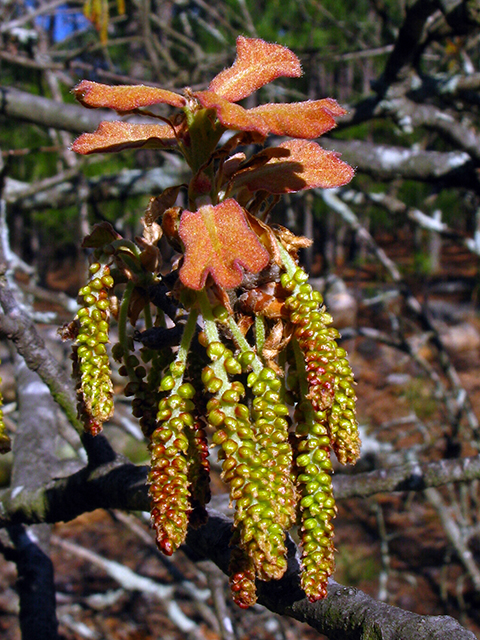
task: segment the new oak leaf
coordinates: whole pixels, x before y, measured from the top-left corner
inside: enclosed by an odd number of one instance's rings
[[[101,152],[114,152],[129,148],[164,148],[174,146],[176,142],[175,133],[172,127],[168,125],[148,124],[137,124],[115,121],[102,121],[94,133],[83,133],[73,142],[71,149],[77,153],[84,155]]]
[[[139,108],[156,104],[167,104],[179,108],[185,106],[186,100],[183,96],[169,90],[143,85],[133,85],[111,86],[86,80],[82,80],[73,90],[76,99],[87,108],[110,108],[122,113],[133,111]]]
[[[180,271],[180,279],[184,285],[192,289],[200,290],[204,285],[209,273],[220,287],[227,289],[239,286],[243,277],[242,267],[253,273],[257,273],[269,263],[269,254],[250,227],[241,206],[234,199],[229,199],[215,206],[209,205],[201,206],[197,212],[183,211],[180,221],[179,235],[185,247],[184,263]]]
[[[342,186],[348,183],[354,175],[354,169],[341,160],[335,152],[323,150],[316,142],[294,139],[263,151],[257,154],[252,159],[249,167],[238,173],[233,179],[233,183],[236,188],[245,186],[251,191],[263,190],[273,194],[285,194],[313,188],[329,188]]]
[[[300,62],[296,55],[286,47],[273,43],[268,43],[260,39],[240,36],[237,39],[237,55],[233,65],[220,73],[210,82],[209,89],[231,102],[238,102],[263,86],[282,76],[291,77],[298,77],[302,75]]]

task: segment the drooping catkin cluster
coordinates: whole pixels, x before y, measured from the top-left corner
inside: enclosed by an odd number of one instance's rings
[[[196,414],[196,406],[194,400],[196,391],[193,385],[185,381],[186,369],[186,358],[195,327],[197,314],[192,311],[185,326],[184,335],[176,359],[170,363],[166,375],[161,379],[160,388],[162,395],[158,405],[157,424],[150,438],[151,466],[148,481],[150,485],[149,492],[152,501],[151,520],[156,532],[157,545],[165,554],[170,555],[184,542],[189,522],[198,525],[204,522],[206,517],[205,506],[210,499],[208,451],[208,444],[204,430]]]
[[[229,379],[242,371],[242,365],[221,342],[211,342],[206,351],[213,362],[204,369],[202,376],[206,391],[215,395],[207,404],[209,424],[216,429],[212,442],[221,446],[222,478],[230,487],[230,498],[235,504],[234,526],[238,533],[238,543],[241,551],[251,560],[252,566],[247,570],[249,563],[241,559],[241,553],[237,553],[232,564],[232,589],[235,600],[242,606],[250,606],[254,591],[252,585],[247,586],[249,572],[261,580],[279,579],[286,570],[285,532],[294,521],[294,489],[287,469],[291,467],[291,450],[288,440],[288,424],[284,417],[288,410],[280,400],[279,391],[281,384],[273,370],[263,367],[259,373],[251,372],[246,380],[254,396],[252,411],[242,400],[247,392],[241,381]],[[239,582],[245,583],[237,590]]]
[[[89,282],[79,292],[82,306],[77,313],[76,320],[78,327],[76,338],[76,344],[73,355],[79,401],[79,413],[84,423],[85,430],[95,436],[102,428],[102,424],[108,420],[113,413],[113,388],[109,358],[107,352],[106,345],[109,341],[109,321],[110,311],[109,290],[113,287],[114,281],[111,275],[109,266],[95,261],[89,267],[90,277]]]
[[[360,445],[355,417],[355,400],[353,375],[344,350],[336,344],[339,335],[323,305],[322,296],[308,284],[306,273],[291,262],[278,283],[276,305],[281,311],[273,323],[267,318],[254,322],[259,310],[253,310],[242,331],[235,311],[229,311],[205,291],[189,292],[186,320],[179,346],[135,349],[133,339],[125,331],[128,313],[118,313],[120,342],[112,348],[113,355],[121,364],[119,372],[128,378],[124,395],[132,397],[132,410],[150,443],[151,467],[148,478],[152,520],[159,548],[169,556],[185,541],[189,525],[203,524],[210,495],[208,450],[209,441],[219,449],[223,481],[228,485],[231,503],[235,507],[229,581],[235,603],[244,608],[256,602],[256,580],[280,579],[287,567],[286,533],[294,524],[298,524],[302,553],[301,585],[311,602],[326,596],[328,578],[334,570],[333,521],[336,511],[332,489],[330,452],[333,448],[340,463],[355,463]],[[91,268],[91,282],[81,290],[84,305],[77,315],[77,368],[83,411],[90,416],[93,427],[111,416],[111,386],[106,348],[108,323],[108,288],[114,284],[107,267],[97,262]],[[264,348],[267,343],[265,331],[278,334],[278,351]],[[124,294],[123,311],[133,309]],[[197,323],[200,314],[203,328],[200,334]],[[130,286],[131,301],[138,300]],[[161,312],[155,322],[164,321]],[[208,440],[205,425],[211,433]]]
[[[156,532],[157,545],[166,555],[170,555],[183,543],[187,531],[189,515],[192,510],[189,475],[189,441],[185,433],[186,429],[192,429],[195,423],[195,419],[193,413],[195,406],[192,400],[196,390],[189,383],[178,384],[180,376],[169,376],[163,378],[161,388],[172,392],[160,401],[157,417],[158,425],[152,434],[150,443],[151,459],[151,468],[148,479],[150,486],[149,492],[152,502],[151,516]]]
[[[339,332],[330,326],[333,320],[324,308],[322,295],[307,283],[308,276],[300,267],[296,272],[293,279],[283,276],[282,283],[288,290],[294,288],[294,293],[286,300],[285,305],[290,315],[290,321],[294,327],[294,334],[304,358],[308,391],[307,396],[314,411],[323,416],[327,428],[332,447],[340,463],[345,464],[357,461],[360,451],[360,442],[355,414],[355,398],[353,373],[345,350],[338,347],[336,340],[339,336]]]
[[[336,512],[331,479],[330,447],[334,450],[338,459],[342,464],[355,462],[359,455],[360,443],[355,415],[355,396],[352,370],[346,358],[346,352],[337,345],[338,331],[330,326],[332,318],[325,310],[321,294],[313,290],[304,271],[298,268],[291,278],[285,273],[281,280],[283,288],[292,293],[285,302],[293,332],[296,368],[300,397],[296,407],[295,454],[295,465],[300,498],[299,506],[303,569],[301,579],[302,587],[312,602],[326,596],[327,580],[334,570],[333,521]]]
[[[275,474],[270,472],[265,462],[268,455],[261,447],[258,426],[247,404],[241,401],[245,396],[246,390],[242,382],[229,379],[236,369],[232,365],[232,360],[236,361],[239,371],[242,365],[233,358],[232,352],[220,342],[215,342],[208,345],[207,352],[212,360],[212,365],[205,368],[203,378],[206,390],[216,395],[207,403],[208,421],[216,430],[212,441],[222,447],[219,456],[222,461],[222,478],[230,487],[230,496],[236,507],[235,526],[239,529],[241,546],[252,559],[257,574],[265,579],[280,577],[285,570],[282,553],[283,540],[278,539],[278,530],[273,526],[276,522],[275,486],[270,486],[270,481]]]

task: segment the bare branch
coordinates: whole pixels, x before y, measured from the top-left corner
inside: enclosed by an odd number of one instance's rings
[[[420,54],[426,41],[426,24],[429,18],[437,8],[437,4],[436,0],[417,0],[409,5],[406,16],[396,40],[394,49],[390,56],[385,68],[383,76],[383,83],[389,85],[399,80],[404,80],[411,68],[416,65]]]
[[[290,616],[309,625],[332,640],[366,640],[370,638],[377,638],[383,640],[445,640],[475,640],[474,634],[460,626],[458,622],[448,616],[420,616],[374,600],[358,589],[341,586],[333,580],[329,580],[329,593],[326,599],[313,604],[307,600],[300,588],[298,575],[299,567],[292,543],[290,546],[289,569],[281,580],[258,584],[259,602],[276,613]],[[231,533],[231,522],[218,513],[210,512],[209,521],[198,530],[190,530],[187,538],[188,554],[195,559],[208,558],[214,561],[224,572],[228,572],[229,552],[229,544]]]
[[[88,202],[99,202],[141,195],[151,195],[161,193],[166,187],[183,182],[186,168],[182,163],[176,161],[171,157],[169,162],[160,167],[144,171],[140,169],[127,170],[115,175],[91,178],[87,180],[88,188]],[[67,180],[59,183],[53,177],[51,181],[56,183],[53,187],[46,181],[35,189],[27,184],[7,179],[6,184],[5,196],[7,203],[16,205],[17,209],[25,211],[52,208],[60,208],[78,203],[78,182],[74,180]],[[24,197],[25,192],[31,194]]]
[[[356,589],[345,588],[332,581],[328,598],[322,602],[310,604],[298,587],[298,564],[292,555],[292,567],[287,576],[278,583],[262,583],[259,590],[260,602],[275,612],[291,616],[309,624],[332,639],[339,638],[345,640],[371,637],[374,628],[382,639],[445,639],[455,638],[469,640],[475,637],[449,617],[432,617],[418,616],[375,601]],[[0,526],[11,522],[30,522],[68,520],[83,512],[102,507],[138,510],[148,510],[149,502],[145,483],[147,470],[116,457],[96,467],[92,464],[71,477],[56,480],[39,489],[15,494],[12,490],[4,492],[0,504]],[[349,477],[335,477],[334,488],[338,498],[357,495],[371,495],[379,491],[395,491],[418,490],[452,481],[465,481],[480,477],[480,457],[413,465]],[[211,511],[208,523],[200,529],[189,531],[188,550],[193,556],[212,559],[223,571],[227,571],[231,526],[231,522]]]
[[[148,594],[156,598],[163,604],[170,619],[180,631],[186,634],[192,634],[192,637],[203,637],[197,624],[183,613],[174,597],[174,587],[170,585],[163,585],[147,577],[140,575],[121,563],[106,558],[91,550],[69,541],[61,539],[57,536],[52,536],[52,543],[74,556],[79,557],[95,565],[103,570],[123,588],[128,591],[137,591]]]
[[[465,151],[478,162],[480,158],[480,138],[473,127],[462,124],[451,114],[444,109],[440,109],[432,105],[419,103],[409,100],[405,97],[401,97],[383,101],[382,106],[385,110],[385,115],[391,114],[396,121],[400,121],[402,125],[409,128],[425,127],[441,134],[443,138],[452,144],[456,149]]]
[[[111,449],[109,455],[90,455],[90,464],[71,476],[53,480],[44,486],[33,489],[25,489],[20,495],[11,488],[0,493],[0,527],[18,523],[29,524],[43,522],[53,523],[70,520],[85,512],[89,512],[98,508],[119,509],[135,511],[148,511],[150,507],[146,483],[148,468],[134,465],[124,458],[115,454]],[[410,491],[422,491],[429,487],[437,487],[454,482],[468,482],[480,478],[480,455],[458,459],[402,465],[354,475],[338,475],[333,478],[334,492],[337,498],[366,497],[379,493]],[[95,438],[84,436],[84,443],[88,449],[90,442],[101,449],[102,442],[106,442],[102,435]]]
[[[94,130],[102,120],[114,120],[119,118],[115,113],[101,110],[95,111],[87,110],[80,106],[60,103],[50,99],[35,95],[6,86],[0,86],[0,114],[13,118],[41,125],[41,126],[57,128],[77,134]]]
[[[13,545],[13,550],[3,550],[6,558],[16,563],[18,577],[17,582],[17,589],[20,601],[20,626],[22,634],[22,640],[56,640],[58,636],[58,625],[56,615],[56,608],[53,566],[51,560],[42,550],[34,533],[20,525],[9,527],[9,535]]]
[[[430,488],[425,491],[426,497],[435,508],[442,522],[443,527],[452,545],[455,549],[460,559],[472,581],[476,590],[480,592],[480,570],[466,541],[459,527],[452,516],[439,491],[434,488]]]
[[[45,346],[44,341],[38,333],[32,321],[18,304],[3,274],[0,274],[0,304],[5,315],[0,315],[0,332],[7,336],[14,344],[18,352],[24,359],[30,369],[37,372],[48,387],[53,397],[64,411],[71,424],[76,428],[79,433],[83,433],[83,427],[78,420],[76,409],[76,397],[72,383],[58,363]]]
[[[440,152],[378,144],[356,140],[347,141],[322,138],[322,147],[340,152],[344,160],[356,167],[357,171],[371,175],[380,180],[389,180],[400,178],[436,183],[444,187],[465,187],[479,191],[480,187],[478,175],[474,164],[469,154],[463,151]]]
[[[429,487],[437,487],[458,481],[467,482],[480,478],[480,456],[473,456],[464,458],[425,463],[410,463],[405,465],[381,469],[366,473],[361,473],[354,476],[338,475],[333,479],[334,492],[337,499],[356,497],[367,497],[379,493],[385,493],[403,491],[420,491]]]

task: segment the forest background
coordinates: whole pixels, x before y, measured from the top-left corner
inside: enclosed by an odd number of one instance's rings
[[[86,2],[91,14],[97,12],[97,30],[83,16],[83,2],[0,1],[1,293],[0,329],[5,423],[15,445],[1,460],[2,499],[0,548],[6,558],[0,569],[0,628],[5,639],[54,637],[71,638],[148,638],[162,636],[228,639],[318,637],[319,631],[329,638],[471,638],[480,631],[479,380],[480,324],[478,314],[480,236],[480,2],[472,0],[267,0],[176,0],[127,0],[125,6],[100,1]],[[354,180],[344,188],[291,195],[273,210],[274,220],[315,241],[301,256],[339,326],[356,375],[363,455],[354,470],[337,470],[334,486],[340,509],[336,521],[337,581],[354,589],[331,586],[329,599],[316,605],[294,602],[283,592],[264,590],[259,606],[242,613],[227,600],[224,576],[206,557],[222,565],[222,521],[211,518],[212,530],[189,540],[190,552],[168,561],[158,555],[147,523],[123,512],[141,503],[132,499],[149,457],[143,438],[123,397],[106,432],[116,456],[104,441],[82,443],[31,368],[52,386],[52,378],[74,403],[67,348],[54,331],[75,314],[75,297],[87,274],[87,257],[80,242],[95,222],[110,221],[126,238],[135,236],[150,196],[183,179],[185,168],[176,157],[151,149],[80,158],[68,149],[76,136],[118,116],[85,109],[75,103],[70,89],[84,78],[108,84],[147,84],[173,90],[186,86],[198,89],[233,60],[237,34],[287,45],[302,59],[303,79],[270,84],[259,95],[272,102],[334,97],[349,112],[321,145],[336,151],[357,170]],[[38,511],[33,491],[46,486],[60,497],[48,513]],[[114,466],[128,477],[117,485],[91,484],[90,470],[95,467],[99,478]],[[466,629],[445,618],[402,617],[383,602],[425,616],[453,615]],[[80,472],[88,458],[88,471],[69,486],[53,479]],[[228,515],[219,482],[213,506]],[[175,260],[175,252],[161,239],[164,264]],[[123,454],[138,466],[127,466]],[[246,106],[256,106],[257,93]],[[311,625],[301,627],[291,617]]]

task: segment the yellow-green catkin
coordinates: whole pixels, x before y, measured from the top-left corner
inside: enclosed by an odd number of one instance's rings
[[[336,511],[331,479],[332,467],[330,457],[330,442],[323,414],[313,411],[309,401],[304,401],[296,408],[296,422],[295,461],[297,472],[298,489],[300,493],[299,510],[299,518],[302,560],[301,585],[307,596],[312,602],[326,597],[328,577],[334,572],[333,521]]]
[[[282,286],[292,294],[285,301],[293,334],[296,375],[300,400],[296,407],[296,427],[294,445],[294,454],[298,488],[300,493],[299,512],[302,559],[301,585],[310,600],[315,601],[326,596],[328,578],[334,570],[333,521],[336,511],[331,479],[332,466],[330,458],[330,449],[334,450],[340,463],[354,463],[359,456],[360,442],[355,414],[355,400],[353,375],[344,350],[337,346],[338,331],[331,326],[332,318],[325,310],[321,294],[313,290],[307,281],[309,276],[299,267],[291,278],[286,273],[282,277]]]
[[[191,511],[195,507],[201,507],[201,492],[195,492],[195,504],[192,504],[191,480],[199,476],[200,482],[206,482],[201,470],[206,470],[200,462],[200,468],[193,463],[192,447],[199,445],[195,440],[196,436],[201,439],[194,416],[195,405],[192,399],[196,392],[191,384],[183,382],[184,367],[179,367],[175,362],[170,365],[170,373],[162,378],[160,390],[168,394],[160,400],[157,415],[157,426],[152,433],[150,441],[151,466],[148,478],[150,498],[152,502],[151,515],[152,524],[156,532],[157,545],[167,555],[171,555],[185,540]],[[199,446],[206,458],[207,446]],[[207,489],[203,494],[205,501],[209,497]]]
[[[112,349],[112,355],[116,361],[122,363],[119,369],[119,374],[130,378],[124,389],[125,397],[132,397],[132,415],[137,418],[144,435],[149,439],[157,425],[157,414],[160,395],[158,390],[164,363],[160,353],[144,348],[139,353],[140,359],[133,352],[133,341],[130,337],[126,342],[128,350],[126,353],[123,345],[119,343],[115,344]],[[147,372],[146,363],[150,366]]]
[[[322,296],[307,283],[307,274],[299,267],[293,279],[283,278],[283,282],[293,290],[293,294],[285,302],[294,329],[293,333],[303,355],[308,389],[307,397],[310,401],[314,410],[318,412],[325,412],[325,420],[332,447],[340,463],[355,463],[360,453],[360,441],[355,413],[355,397],[353,372],[347,358],[347,352],[338,346],[336,340],[339,336],[338,330],[330,326],[333,320],[323,306]]]
[[[296,516],[296,497],[294,484],[292,480],[292,449],[289,440],[289,410],[282,398],[282,382],[272,368],[264,367],[258,374],[253,372],[248,375],[248,383],[254,397],[252,404],[252,415],[256,438],[259,446],[262,463],[266,470],[271,494],[271,502],[275,512],[275,520],[283,530],[287,530],[294,524]]]
[[[243,372],[241,362],[219,341],[208,344],[207,351],[212,363],[203,370],[202,378],[206,391],[214,396],[207,404],[208,421],[215,430],[212,441],[221,447],[218,458],[222,460],[222,478],[230,487],[230,498],[235,504],[234,529],[239,548],[233,558],[231,568],[231,583],[233,599],[242,607],[251,605],[255,600],[254,577],[264,580],[279,579],[286,569],[285,527],[291,523],[293,486],[286,483],[282,470],[291,464],[285,426],[280,419],[284,414],[278,395],[278,387],[268,372],[257,381],[250,379],[258,399],[256,408],[251,417],[249,407],[241,401],[245,394],[244,384],[230,378]],[[272,425],[262,435],[266,413],[273,418]],[[272,458],[275,452],[282,456],[283,463],[276,467]],[[261,401],[261,396],[266,396],[270,399]],[[273,407],[277,407],[278,415],[274,412]]]
[[[11,449],[11,443],[10,438],[7,432],[3,414],[3,396],[0,390],[0,454],[8,453]],[[0,386],[2,382],[2,378],[0,376]]]
[[[109,341],[109,319],[110,313],[109,290],[113,287],[114,283],[109,267],[98,262],[94,262],[90,267],[90,278],[88,284],[79,291],[79,297],[82,305],[77,314],[76,319],[78,330],[74,352],[74,372],[77,378],[77,391],[79,398],[79,414],[84,423],[85,430],[95,435],[101,430],[103,423],[113,415],[113,390],[109,357],[107,353],[106,345]]]
[[[356,419],[354,383],[353,373],[345,350],[337,346],[336,350],[335,373],[335,391],[333,403],[328,415],[328,421],[329,431],[332,442],[332,447],[338,459],[341,464],[355,464],[360,454],[361,443]]]

